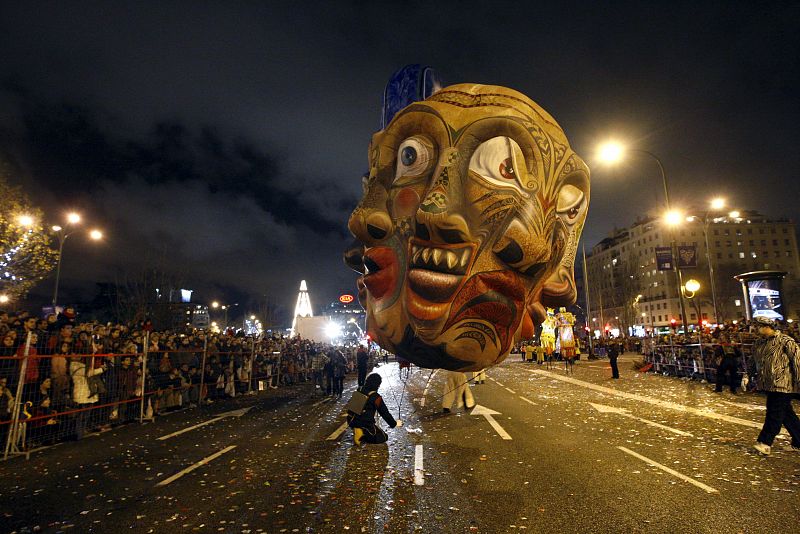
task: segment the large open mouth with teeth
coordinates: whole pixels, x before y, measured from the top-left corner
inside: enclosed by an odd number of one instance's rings
[[[475,248],[474,244],[445,245],[428,243],[413,239],[410,245],[408,281],[410,289],[418,296],[433,303],[448,302],[461,284],[473,258]]]

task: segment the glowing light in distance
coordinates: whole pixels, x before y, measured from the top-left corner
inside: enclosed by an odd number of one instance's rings
[[[716,210],[720,210],[725,207],[726,202],[724,198],[718,197],[716,198],[715,198],[710,201],[710,205],[711,209]]]
[[[341,327],[338,323],[330,322],[325,327],[325,333],[329,338],[333,339],[337,337],[341,334]]]
[[[96,229],[90,231],[89,235],[91,239],[96,241],[100,240],[104,237],[103,236],[102,232]]]
[[[610,141],[602,144],[598,147],[597,156],[600,161],[609,164],[613,164],[623,160],[625,149],[621,143],[614,141]]]
[[[739,218],[740,216],[740,212],[738,211],[732,211],[729,213],[729,217],[734,218]]]
[[[67,214],[67,219],[68,223],[72,224],[76,224],[80,222],[81,221],[81,217],[78,213],[72,212]]]
[[[0,295],[0,304],[5,304],[9,302],[10,298],[6,295]]]
[[[685,286],[688,291],[693,292],[697,292],[700,288],[700,284],[697,280],[693,279],[691,279],[686,282]]]
[[[664,216],[664,220],[668,225],[673,226],[678,226],[681,222],[685,220],[684,216],[680,212],[676,210],[668,211]]]
[[[34,222],[34,220],[32,216],[25,214],[24,215],[20,215],[17,219],[18,223],[22,226],[25,227],[29,227],[33,226]]]
[[[217,308],[220,306],[218,302],[217,301],[213,301],[211,304],[211,307],[216,309]]]

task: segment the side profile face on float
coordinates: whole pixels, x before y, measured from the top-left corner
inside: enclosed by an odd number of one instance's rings
[[[364,178],[364,195],[348,222],[358,244],[344,254],[346,263],[364,275],[358,281],[359,299],[367,312],[367,331],[380,346],[423,367],[465,371],[482,369],[503,360],[516,340],[532,337],[535,325],[545,319],[545,308],[573,304],[576,295],[572,265],[589,203],[589,169],[571,149],[564,134],[553,118],[525,95],[504,87],[464,84],[446,87],[424,101],[411,104],[398,113],[385,129],[374,134],[369,151],[369,173]]]

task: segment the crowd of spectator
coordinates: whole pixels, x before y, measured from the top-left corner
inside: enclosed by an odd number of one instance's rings
[[[157,416],[173,411],[257,391],[311,382],[321,365],[324,380],[321,388],[328,394],[335,394],[336,379],[356,369],[356,348],[327,345],[277,333],[257,336],[232,331],[216,332],[201,330],[154,330],[150,322],[129,325],[79,321],[74,308],[67,307],[60,313],[41,318],[27,312],[0,312],[0,443],[5,444],[11,421],[18,405],[17,419],[25,422],[26,435],[20,438],[26,447],[67,439],[80,439],[86,432]]]

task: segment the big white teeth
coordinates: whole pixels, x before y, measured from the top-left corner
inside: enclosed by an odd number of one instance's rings
[[[468,253],[464,253],[463,255],[462,253],[460,264],[461,267],[466,267],[467,264],[470,258],[470,256]]]
[[[427,263],[429,261],[432,251],[432,249],[428,248],[424,248],[422,252],[422,257],[423,261]]]
[[[446,255],[447,265],[448,269],[452,269],[456,266],[458,262],[458,258],[457,257],[453,252],[447,250]]]
[[[443,256],[443,250],[437,248],[433,250],[433,259],[435,264],[437,265],[441,264],[442,254]]]

